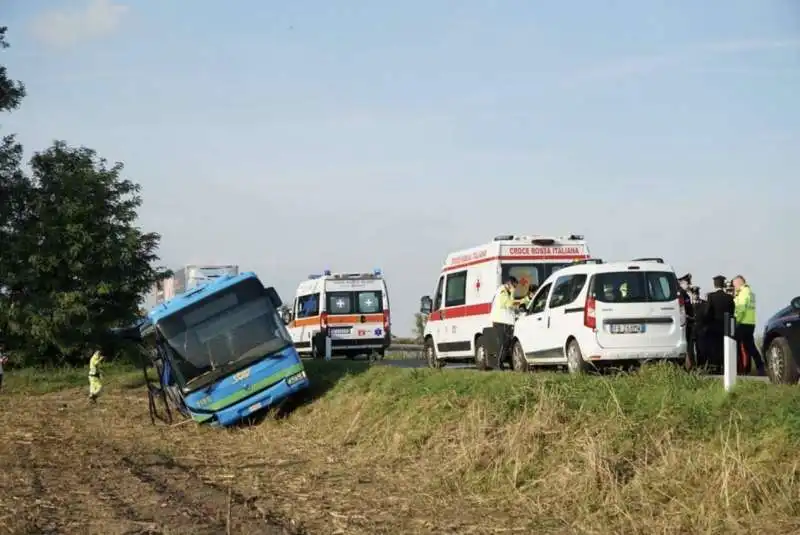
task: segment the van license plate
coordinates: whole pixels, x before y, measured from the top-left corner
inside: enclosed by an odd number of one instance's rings
[[[332,335],[345,335],[350,334],[351,328],[349,327],[342,327],[338,328],[330,328],[328,332]]]
[[[645,332],[645,324],[611,324],[610,329],[611,334],[637,334]]]

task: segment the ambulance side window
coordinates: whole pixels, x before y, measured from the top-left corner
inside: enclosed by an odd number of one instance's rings
[[[302,296],[298,298],[296,318],[312,317],[319,315],[319,293]]]
[[[443,290],[444,276],[441,276],[438,282],[436,291],[432,310],[439,310],[442,305],[442,296]]]
[[[445,295],[445,307],[452,307],[464,305],[466,301],[466,288],[467,270],[456,273],[452,273],[447,276]]]

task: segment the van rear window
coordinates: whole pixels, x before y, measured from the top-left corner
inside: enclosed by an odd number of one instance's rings
[[[657,271],[631,271],[601,273],[595,274],[592,290],[593,297],[598,301],[608,303],[632,303],[655,302],[668,302],[678,299],[678,284],[674,273]]]
[[[332,315],[365,314],[383,313],[382,291],[376,290],[374,291],[357,291],[331,292],[327,293],[327,312]]]

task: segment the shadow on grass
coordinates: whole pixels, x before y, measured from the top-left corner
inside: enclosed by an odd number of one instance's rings
[[[334,360],[330,361],[318,360],[305,360],[304,365],[310,384],[309,388],[286,400],[277,406],[260,412],[252,417],[242,421],[237,427],[247,427],[258,424],[268,418],[279,420],[286,418],[299,408],[310,404],[324,396],[342,380],[366,372],[372,364],[368,361],[358,360]]]

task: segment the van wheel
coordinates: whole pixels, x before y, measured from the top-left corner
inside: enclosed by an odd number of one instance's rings
[[[567,365],[569,373],[574,374],[581,374],[586,372],[587,365],[582,356],[580,348],[576,340],[571,340],[567,346]]]
[[[530,367],[527,361],[522,347],[519,341],[515,341],[514,345],[512,349],[512,369],[517,372],[521,372],[523,373],[528,372]]]
[[[477,369],[481,371],[485,371],[490,369],[487,353],[482,340],[482,336],[478,336],[475,340],[474,355],[474,362]]]
[[[439,369],[443,367],[443,362],[437,358],[436,352],[432,338],[427,338],[425,341],[424,348],[426,360],[429,368],[435,369]]]
[[[771,382],[783,384],[796,384],[800,378],[800,372],[795,362],[791,349],[787,340],[782,337],[776,337],[769,345],[766,354],[766,362],[768,370],[768,374]]]

